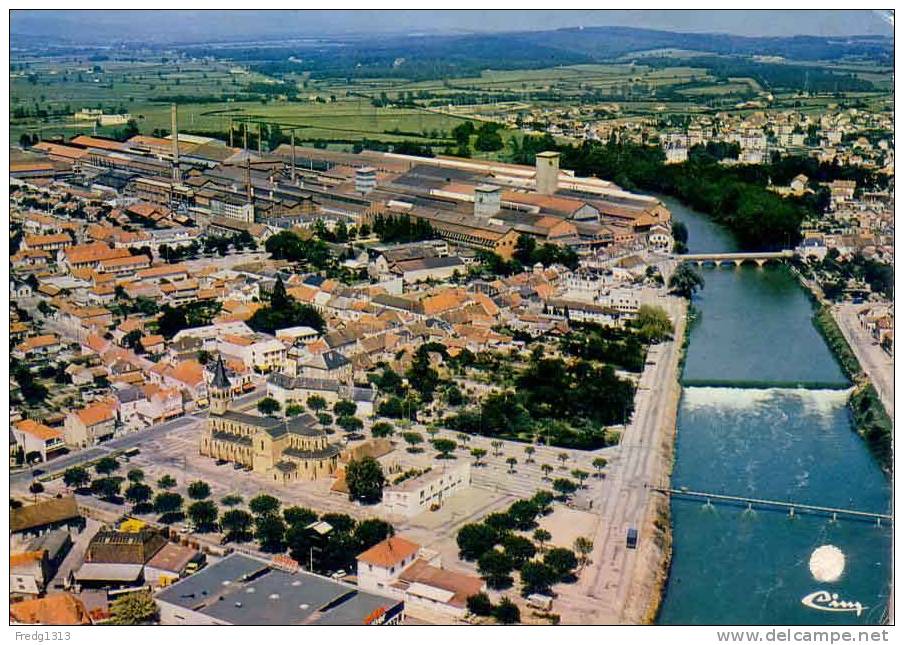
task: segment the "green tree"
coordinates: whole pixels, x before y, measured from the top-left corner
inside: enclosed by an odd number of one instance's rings
[[[269,515],[275,515],[279,510],[280,506],[280,502],[276,497],[265,494],[261,494],[249,500],[249,508],[251,512],[258,516]]]
[[[483,464],[481,464],[481,460],[486,456],[487,452],[485,449],[479,448],[473,448],[470,452],[471,456],[475,457],[475,466],[479,466]]]
[[[546,529],[539,528],[534,531],[533,535],[533,539],[539,544],[539,549],[542,551],[544,548],[544,544],[550,540],[552,536]]]
[[[187,490],[189,497],[195,500],[203,500],[210,496],[211,491],[209,485],[205,482],[200,480],[191,483]]]
[[[165,490],[169,489],[174,488],[177,484],[176,480],[171,476],[167,474],[158,479],[157,483],[157,487]]]
[[[552,568],[545,564],[538,562],[526,562],[521,569],[522,595],[526,596],[537,593],[546,594],[550,592],[551,586],[557,582],[558,578],[556,573]]]
[[[515,569],[521,569],[524,564],[533,558],[536,553],[536,548],[530,540],[520,535],[509,534],[504,537],[502,541],[502,545],[504,552],[510,559]]]
[[[156,602],[149,591],[144,590],[121,595],[110,604],[111,622],[116,625],[148,625],[156,622],[159,612]]]
[[[105,500],[110,501],[114,501],[116,497],[120,494],[121,487],[123,479],[120,477],[104,477],[92,481],[91,486],[92,493]]]
[[[230,494],[225,496],[221,499],[221,502],[224,506],[231,507],[237,506],[243,503],[243,498],[239,495],[234,494]]]
[[[258,411],[267,416],[274,416],[281,410],[281,406],[277,400],[267,397],[260,400],[257,404]]]
[[[507,625],[515,624],[520,622],[520,611],[517,605],[511,601],[508,597],[503,597],[493,611],[493,616],[500,624]]]
[[[417,432],[409,431],[402,434],[403,439],[409,444],[407,451],[412,452],[421,451],[418,447],[424,440],[422,435]]]
[[[285,413],[287,417],[293,417],[298,416],[304,413],[305,408],[301,404],[297,403],[291,403],[286,406]]]
[[[107,456],[99,459],[95,465],[95,471],[99,474],[104,475],[108,475],[119,469],[119,462],[113,457]]]
[[[550,474],[554,471],[554,467],[550,464],[543,463],[540,467],[544,475],[544,479],[548,479]]]
[[[515,528],[522,530],[528,530],[532,528],[536,525],[535,519],[539,513],[539,508],[533,501],[527,500],[518,500],[510,506],[507,513],[514,523]]]
[[[188,507],[187,514],[195,526],[195,530],[200,533],[206,533],[216,530],[216,525],[219,513],[216,504],[210,500],[203,500],[195,502]]]
[[[535,447],[529,445],[524,447],[524,451],[527,456],[524,463],[531,463],[534,461],[533,456],[536,451]]]
[[[553,570],[560,581],[565,580],[573,575],[573,571],[577,567],[578,563],[577,559],[573,551],[565,548],[558,547],[548,550],[544,556],[543,562]]]
[[[372,436],[376,438],[387,438],[392,436],[395,432],[395,428],[391,423],[384,421],[375,422],[371,428]]]
[[[589,477],[589,473],[580,469],[573,469],[570,474],[580,482],[579,487],[584,488],[583,482]]]
[[[349,499],[368,504],[374,504],[381,500],[383,487],[385,483],[385,478],[379,462],[372,457],[366,456],[359,460],[351,460],[346,467],[346,481],[349,491]]]
[[[494,607],[488,595],[482,591],[478,593],[468,597],[466,602],[468,611],[475,616],[489,616],[492,614]]]
[[[354,416],[357,411],[357,405],[352,401],[343,399],[336,402],[333,406],[333,411],[338,417],[349,416]]]
[[[494,547],[497,541],[497,532],[485,524],[479,523],[471,523],[464,526],[460,529],[457,535],[456,541],[459,548],[459,557],[464,560],[472,561],[476,560],[482,555]]]
[[[671,320],[665,310],[660,307],[646,304],[640,306],[635,319],[631,324],[647,342],[657,343],[670,338],[674,330]]]
[[[363,422],[355,416],[341,416],[336,420],[336,424],[348,433],[360,431],[363,427]]]
[[[574,550],[578,555],[580,566],[583,568],[589,561],[589,557],[592,552],[594,546],[593,541],[588,538],[583,536],[580,536],[574,540]]]
[[[607,458],[601,457],[595,457],[592,462],[592,466],[596,469],[597,473],[596,475],[598,478],[602,478],[602,470],[607,466],[608,462]]]
[[[517,464],[517,460],[515,457],[511,456],[506,459],[506,463],[508,464],[509,468],[509,473],[514,473],[515,471],[515,465]]]
[[[315,412],[319,412],[323,410],[327,407],[327,402],[325,398],[321,396],[317,395],[313,395],[307,398],[306,404],[309,408]]]
[[[239,509],[232,509],[224,513],[220,521],[221,528],[225,533],[226,541],[245,542],[251,540],[251,529],[253,525],[253,518],[251,514],[246,511]]]
[[[130,469],[127,474],[127,478],[130,482],[135,483],[139,483],[143,481],[145,476],[144,472],[140,469]]]
[[[134,505],[145,504],[151,499],[153,492],[150,486],[139,482],[134,482],[125,491],[125,499]]]
[[[91,478],[89,473],[84,467],[76,466],[67,469],[63,475],[63,480],[65,485],[70,488],[81,488],[88,484]]]
[[[288,525],[301,525],[306,526],[316,521],[318,518],[317,514],[312,509],[295,506],[284,509],[283,516]]]
[[[513,582],[511,574],[514,567],[512,560],[508,555],[495,549],[491,549],[482,554],[478,559],[478,571],[485,580],[490,588],[498,590],[507,588],[511,586]]]
[[[394,529],[389,523],[379,519],[371,518],[362,521],[355,527],[354,532],[355,538],[359,545],[359,549],[363,551],[394,535]]]
[[[440,459],[451,459],[451,453],[457,448],[457,444],[453,440],[440,438],[442,439],[435,439],[431,442],[434,449],[440,453],[437,458]]]
[[[686,299],[691,299],[697,290],[704,287],[704,279],[686,263],[681,263],[677,267],[669,279],[668,284],[670,292]]]
[[[566,497],[574,493],[577,489],[577,485],[573,481],[566,478],[558,478],[553,481],[553,489],[563,497]]]
[[[262,551],[269,553],[280,553],[284,552],[286,547],[285,543],[286,525],[282,518],[274,514],[264,514],[258,516],[255,520],[255,536],[259,543]]]
[[[165,514],[179,512],[183,504],[183,497],[177,493],[166,492],[158,493],[154,498],[154,511],[160,514]]]

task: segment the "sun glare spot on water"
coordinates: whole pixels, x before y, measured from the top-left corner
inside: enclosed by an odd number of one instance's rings
[[[845,558],[844,554],[840,549],[833,545],[823,545],[814,550],[811,555],[809,562],[809,569],[815,580],[822,582],[834,582],[838,580],[844,572],[845,564]]]

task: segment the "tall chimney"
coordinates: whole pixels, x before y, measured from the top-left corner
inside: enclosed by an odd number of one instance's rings
[[[246,156],[245,163],[245,183],[246,197],[247,203],[252,204],[253,202],[253,190],[251,181],[250,158]]]
[[[536,191],[541,194],[546,195],[552,195],[557,191],[558,187],[559,161],[560,156],[558,152],[548,151],[537,153],[535,160],[536,166]]]
[[[172,155],[173,159],[172,171],[173,181],[177,183],[181,183],[181,176],[179,154],[177,120],[177,107],[176,103],[171,103],[171,124],[172,146]]]
[[[293,129],[290,134],[291,158],[291,180],[293,184],[295,182],[296,172],[295,144],[295,130]]]

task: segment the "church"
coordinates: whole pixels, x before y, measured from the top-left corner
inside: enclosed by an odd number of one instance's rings
[[[278,418],[245,413],[230,409],[232,394],[225,367],[220,356],[217,362],[209,389],[210,408],[208,418],[200,442],[200,455],[221,459],[247,467],[275,482],[284,483],[300,480],[311,480],[335,475],[341,448],[328,442],[326,433],[320,428],[312,415],[304,414],[289,418]]]

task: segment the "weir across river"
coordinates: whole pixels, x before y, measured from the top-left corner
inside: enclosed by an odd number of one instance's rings
[[[851,509],[755,498],[711,493],[702,491],[690,490],[686,488],[657,488],[658,491],[671,496],[702,500],[707,504],[719,503],[744,506],[749,510],[756,508],[762,508],[774,510],[787,510],[791,518],[797,513],[814,514],[828,516],[834,520],[841,519],[851,519],[863,521],[873,521],[880,525],[884,522],[890,524],[894,520],[891,515]]]

